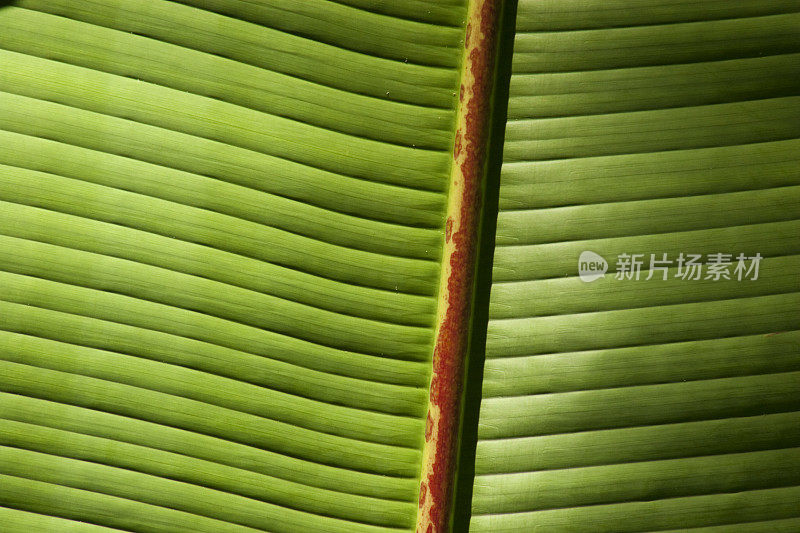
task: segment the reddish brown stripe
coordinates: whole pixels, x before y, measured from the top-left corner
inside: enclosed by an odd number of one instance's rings
[[[448,532],[456,464],[458,429],[471,306],[479,220],[481,209],[481,189],[484,172],[490,111],[489,107],[493,78],[499,0],[473,0],[479,16],[480,31],[474,31],[471,24],[479,19],[473,17],[467,27],[465,45],[469,51],[464,71],[472,74],[473,80],[463,76],[460,92],[462,122],[455,138],[453,156],[463,182],[451,183],[451,193],[460,194],[460,210],[455,214],[456,220],[448,218],[446,226],[446,243],[450,245],[444,257],[451,269],[445,281],[446,298],[439,321],[434,351],[430,398],[431,409],[439,412],[435,432],[426,427],[426,441],[433,434],[434,438],[430,469],[423,471],[417,532],[441,533]],[[426,499],[423,494],[429,499],[429,508],[423,509]],[[453,176],[458,179],[459,173],[454,171]]]

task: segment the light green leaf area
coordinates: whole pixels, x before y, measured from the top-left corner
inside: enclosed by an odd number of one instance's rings
[[[519,0],[508,111],[472,507],[472,532],[629,532],[662,531],[723,532],[798,531],[800,523],[800,149],[800,3],[793,1],[691,1]],[[578,256],[587,249],[604,257],[610,268],[604,277],[588,283],[578,277]],[[703,255],[701,280],[681,279],[676,263],[680,253]],[[734,270],[737,254],[762,255],[758,278],[738,280]],[[707,279],[708,254],[733,254],[729,279]],[[640,280],[621,277],[619,254],[644,254]],[[651,254],[673,260],[666,270],[650,270]]]
[[[0,491],[0,530],[12,533],[37,531],[312,532],[409,531],[415,523],[447,189],[466,7],[464,1],[194,0],[24,0],[0,9]]]

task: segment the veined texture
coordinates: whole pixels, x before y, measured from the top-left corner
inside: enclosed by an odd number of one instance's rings
[[[481,532],[800,531],[800,244],[800,5],[796,2],[520,0],[519,5],[504,152],[470,531]],[[606,276],[586,282],[579,279],[579,257],[587,250],[606,260]],[[739,281],[734,273],[738,254],[762,257],[758,278]],[[703,275],[698,280],[681,277],[677,261],[681,253],[702,256]],[[729,279],[707,277],[711,254],[730,254]],[[645,261],[638,278],[626,266],[623,253]],[[651,254],[673,264],[651,271]]]
[[[0,10],[0,443],[0,522],[4,531],[340,531],[344,533],[412,530],[415,524],[449,174],[466,9],[463,0],[377,4],[365,1],[25,0]]]

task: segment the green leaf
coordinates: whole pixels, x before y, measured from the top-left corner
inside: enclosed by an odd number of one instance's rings
[[[800,1],[796,0],[505,0],[108,0],[20,0],[0,6],[0,529],[8,532],[394,532],[420,530],[433,490],[420,477],[431,469],[431,365],[452,279],[476,280],[470,321],[451,326],[470,338],[461,421],[446,420],[459,461],[456,485],[438,473],[453,494],[453,532],[800,531],[800,217]],[[480,233],[476,261],[454,244],[452,210],[457,204],[453,158],[486,156],[481,217],[461,234]],[[757,279],[683,279],[675,261],[680,254],[700,254],[706,274],[713,253],[761,257]],[[499,12],[497,62],[464,70],[465,46],[476,43],[475,5]],[[584,250],[605,258],[610,268],[600,280],[582,281],[577,261]],[[460,107],[475,72],[495,88],[484,100]],[[466,124],[488,123],[487,146],[462,145]],[[641,279],[622,276],[622,254],[642,254]],[[665,270],[650,270],[651,257],[672,259]]]
[[[797,2],[647,2],[637,7],[620,2],[537,2],[520,0],[499,193],[499,205],[472,496],[470,531],[505,532],[620,531],[793,531],[798,528],[800,473],[800,322],[800,229],[798,63],[800,17]],[[763,255],[758,280],[681,280],[674,262],[680,253],[708,254]],[[609,273],[589,283],[578,278],[578,256],[587,249],[607,259]],[[624,279],[614,267],[620,254],[644,254],[641,279]],[[661,259],[666,252],[673,267],[647,280],[651,253]]]
[[[415,526],[452,141],[463,39],[464,2],[410,4],[404,7],[324,2],[192,2],[97,0],[75,3],[25,0],[0,12],[0,234],[4,253],[0,254],[0,504],[4,531],[401,531]]]

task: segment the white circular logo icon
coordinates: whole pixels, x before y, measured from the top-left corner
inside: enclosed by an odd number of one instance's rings
[[[579,259],[578,271],[580,279],[585,282],[591,282],[603,277],[608,269],[608,264],[604,258],[596,253],[588,250],[581,253]]]

